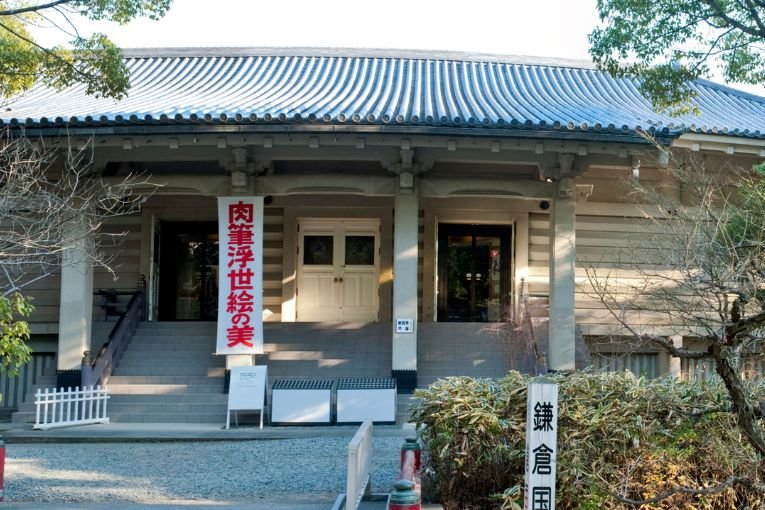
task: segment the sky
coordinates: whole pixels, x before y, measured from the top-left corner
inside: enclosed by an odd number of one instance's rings
[[[230,46],[248,47],[277,46],[346,47],[443,50],[588,60],[587,35],[598,21],[594,0],[339,0],[175,0],[167,16],[159,21],[140,20],[123,27],[112,25],[76,22],[85,31],[100,30],[123,48],[160,47]],[[64,42],[55,30],[36,31],[35,36],[41,42]]]

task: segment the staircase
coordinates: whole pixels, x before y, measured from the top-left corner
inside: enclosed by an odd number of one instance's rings
[[[108,416],[112,422],[165,423],[225,423],[228,396],[223,393],[225,370],[225,357],[212,355],[215,350],[216,323],[182,322],[145,322],[140,325],[123,356],[108,382],[110,397]]]
[[[108,403],[108,416],[112,422],[150,423],[225,423],[228,396],[223,393],[225,370],[225,357],[212,355],[215,349],[216,323],[182,322],[145,322],[140,324],[121,360],[107,383],[111,397]],[[13,422],[34,422],[35,416],[34,396],[31,396],[12,417]],[[33,394],[38,387],[55,387],[55,374],[47,377],[29,391]],[[98,334],[107,337],[114,323],[107,323]]]
[[[224,394],[225,356],[214,356],[216,329],[216,322],[143,322],[139,326],[107,384],[109,389],[108,416],[112,422],[151,423],[225,423],[228,395]],[[268,365],[269,385],[281,378],[337,379],[347,377],[389,377],[391,351],[388,326],[375,323],[339,329],[329,328],[325,324],[285,324],[268,324],[266,349],[270,353],[257,356],[257,365]],[[35,414],[34,399],[30,398],[13,417],[14,422],[33,422]],[[113,323],[93,323],[94,356],[97,351],[96,345],[107,338]],[[397,423],[407,422],[411,395],[398,394]],[[39,387],[55,387],[55,374],[40,381]]]
[[[40,389],[55,387],[56,383],[56,378],[55,363],[51,369],[45,371],[28,390],[24,398],[24,402],[20,403],[17,411],[12,413],[11,418],[11,422],[18,423],[23,423],[34,422],[36,410],[35,403],[35,393]]]

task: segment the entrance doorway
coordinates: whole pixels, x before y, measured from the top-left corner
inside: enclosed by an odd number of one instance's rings
[[[458,224],[439,224],[438,259],[439,288],[438,293],[438,321],[473,322],[494,322],[503,320],[511,302],[511,245],[512,231],[510,227]]]
[[[378,321],[379,224],[378,220],[300,220],[299,225],[298,268],[297,275],[297,321],[324,322]]]
[[[217,222],[162,222],[160,231],[159,272],[161,276],[159,280],[158,317],[161,321],[189,320],[210,321],[217,320],[218,306],[218,227]]]

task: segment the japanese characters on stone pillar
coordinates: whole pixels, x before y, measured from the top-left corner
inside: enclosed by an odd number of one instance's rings
[[[525,494],[524,510],[555,510],[555,489],[557,446],[558,398],[558,385],[546,379],[542,378],[533,381],[528,387],[526,447]]]
[[[219,239],[219,291],[217,341],[216,354],[259,354],[263,352],[262,303],[263,197],[218,197]]]

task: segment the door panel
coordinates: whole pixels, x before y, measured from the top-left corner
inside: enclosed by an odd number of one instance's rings
[[[297,309],[297,321],[376,321],[378,316],[379,220],[302,220],[300,226]]]
[[[160,234],[159,263],[158,313],[159,320],[199,320],[208,321],[217,319],[218,271],[218,239],[217,224],[213,222],[162,222]]]
[[[337,286],[333,281],[332,273],[304,271],[301,281],[299,300],[299,316],[301,321],[327,321],[327,317],[331,317],[336,313],[337,291]]]
[[[439,228],[438,259],[439,276],[438,321],[474,322],[494,322],[504,320],[510,303],[511,275],[510,247],[511,243],[511,229],[507,227],[499,227],[476,225],[460,225],[440,224]]]

